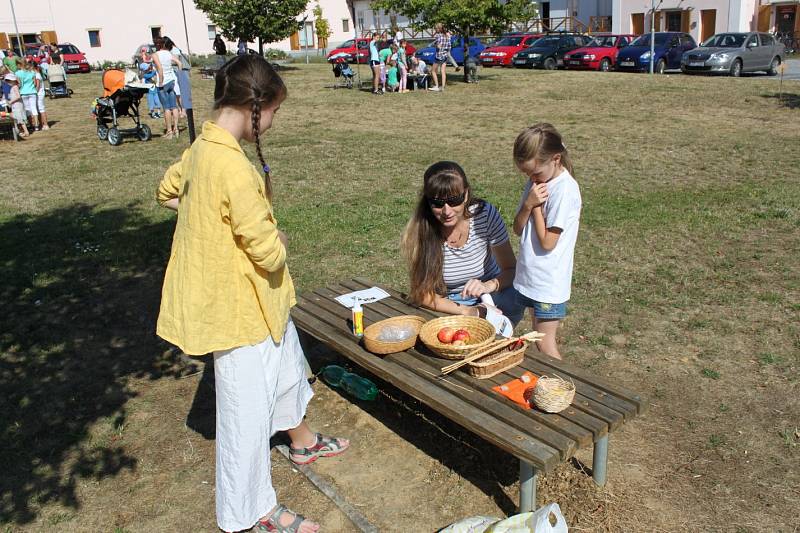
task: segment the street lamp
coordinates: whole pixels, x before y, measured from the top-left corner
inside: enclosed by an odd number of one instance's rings
[[[663,0],[659,0],[658,5],[655,4],[655,0],[651,0],[652,11],[651,12],[651,20],[650,43],[650,58],[649,56],[650,64],[649,73],[652,74],[654,73],[654,55],[655,21],[656,11],[660,6],[663,2]]]
[[[16,34],[17,37],[20,55],[21,57],[25,55],[24,52],[23,42],[20,34],[18,28],[15,13],[14,7],[13,0],[9,0]],[[13,50],[13,45],[12,48]]]

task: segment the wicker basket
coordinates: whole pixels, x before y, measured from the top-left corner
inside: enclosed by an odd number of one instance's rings
[[[523,361],[525,352],[529,343],[525,342],[523,346],[510,352],[507,348],[503,348],[499,351],[488,355],[468,364],[468,371],[470,375],[478,379],[485,379],[490,378],[519,364]]]
[[[364,331],[363,339],[365,348],[369,351],[376,354],[382,355],[404,351],[414,346],[416,343],[420,329],[425,322],[423,318],[411,315],[403,315],[379,321],[367,327]],[[410,326],[413,328],[413,335],[406,339],[401,341],[384,341],[379,339],[381,331],[388,326],[393,326],[397,327]]]
[[[558,376],[554,377],[540,376],[532,393],[533,404],[541,410],[550,413],[557,413],[567,408],[573,401],[575,394],[575,386],[573,382],[569,382]]]
[[[463,316],[445,316],[428,321],[422,327],[419,334],[420,338],[427,347],[436,354],[446,359],[458,360],[463,359],[476,349],[487,345],[495,339],[495,327],[488,321],[479,317]],[[467,329],[471,336],[469,343],[461,346],[441,343],[438,339],[438,332],[445,327],[450,327],[456,330],[461,329]]]

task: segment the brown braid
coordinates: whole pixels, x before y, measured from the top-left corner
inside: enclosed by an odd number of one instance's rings
[[[259,130],[261,114],[261,103],[259,99],[255,99],[251,105],[251,114],[252,130],[255,141],[257,155],[264,171],[265,187],[265,192],[267,197],[271,202],[272,198],[272,187],[270,175],[270,172],[266,170],[268,168],[265,161],[262,151],[260,140]]]

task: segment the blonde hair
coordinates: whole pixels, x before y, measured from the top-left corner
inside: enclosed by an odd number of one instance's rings
[[[556,155],[561,155],[561,164],[569,173],[573,175],[573,168],[570,157],[561,135],[551,123],[538,123],[523,130],[517,137],[514,143],[513,154],[514,162],[519,165],[532,160],[539,162],[544,162]]]

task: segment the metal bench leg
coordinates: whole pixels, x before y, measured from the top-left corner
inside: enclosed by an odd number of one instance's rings
[[[606,483],[607,462],[608,442],[608,434],[597,441],[594,445],[593,455],[592,474],[593,480],[598,486],[603,487]]]
[[[522,513],[534,511],[536,508],[536,494],[537,472],[535,467],[523,460],[520,460],[520,493],[519,512]]]

